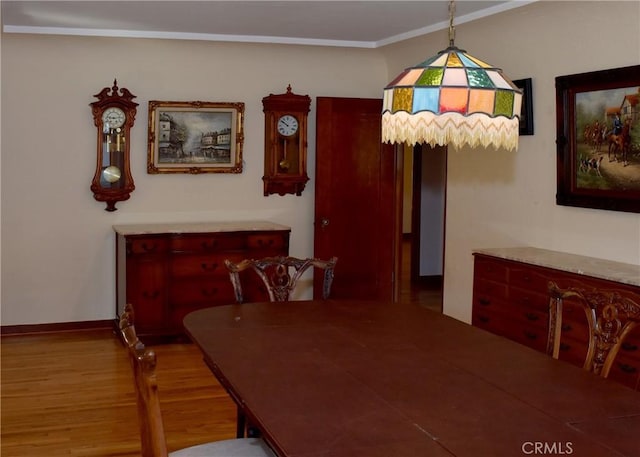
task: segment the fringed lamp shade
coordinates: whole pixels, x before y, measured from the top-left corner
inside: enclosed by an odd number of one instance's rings
[[[519,119],[522,101],[522,91],[503,75],[501,70],[481,61],[452,45],[415,67],[408,68],[384,88],[382,123],[382,142],[415,144],[424,143],[460,147],[466,144],[472,147],[492,145],[496,148],[518,149]]]

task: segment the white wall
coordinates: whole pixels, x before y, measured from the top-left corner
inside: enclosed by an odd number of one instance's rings
[[[444,313],[469,322],[471,317],[473,263],[472,251],[477,248],[529,245],[640,265],[640,218],[638,214],[559,206],[555,205],[556,175],[555,77],[565,75],[640,64],[640,2],[561,2],[541,1],[493,17],[457,26],[455,44],[472,55],[502,68],[511,79],[532,78],[535,135],[521,137],[518,152],[489,149],[448,149],[447,210],[444,285]],[[446,32],[440,32],[383,48],[389,67],[389,81],[404,68],[422,61],[448,45]]]
[[[321,96],[379,97],[388,71],[378,51],[296,46],[129,39],[2,34],[2,325],[32,324],[110,319],[115,316],[114,224],[144,222],[205,221],[264,219],[292,226],[290,253],[301,257],[313,254],[313,227],[315,143],[315,98]],[[180,101],[245,102],[244,170],[242,174],[154,175],[146,174],[148,100]],[[261,99],[269,93],[284,93],[288,83],[298,94],[307,94],[313,99],[309,119],[309,173],[311,180],[302,196],[262,196],[264,121]],[[96,135],[89,104],[103,87],[112,85],[114,78],[136,95],[139,105],[131,140],[132,172],[136,187],[129,201],[118,203],[115,213],[104,212],[104,204],[95,201],[89,189],[95,166]]]

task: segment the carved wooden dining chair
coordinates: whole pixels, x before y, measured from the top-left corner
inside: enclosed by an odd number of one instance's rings
[[[588,291],[576,288],[564,289],[559,288],[554,282],[548,282],[549,300],[549,330],[547,344],[547,354],[557,359],[559,355],[562,326],[563,300],[571,298],[574,303],[578,303],[585,313],[589,332],[588,348],[583,368],[607,379],[614,361],[625,339],[634,327],[640,323],[640,305],[616,291],[604,290],[595,290]]]
[[[229,272],[237,303],[243,303],[245,300],[240,273],[246,270],[252,270],[259,276],[266,288],[271,302],[289,301],[300,277],[311,267],[323,270],[322,298],[326,300],[329,296],[334,276],[334,269],[338,259],[334,257],[327,261],[314,258],[301,259],[289,256],[277,256],[258,259],[246,259],[236,263],[226,259],[225,264]],[[257,436],[257,432],[247,421],[242,409],[238,406],[237,419],[237,437],[241,438],[245,436]]]
[[[133,372],[140,429],[141,445],[141,457],[274,457],[276,456],[260,438],[229,439],[207,443],[168,453],[167,448],[162,418],[155,370],[156,364],[156,356],[153,350],[145,348],[144,344],[137,337],[134,325],[134,313],[133,308],[129,303],[121,315],[119,324],[122,337],[127,349]]]
[[[311,267],[323,270],[323,277],[322,298],[326,300],[329,296],[334,276],[334,269],[338,259],[334,257],[327,261],[314,258],[300,259],[288,256],[278,256],[259,259],[246,259],[236,263],[229,260],[225,261],[234,290],[237,303],[243,303],[245,299],[241,282],[240,273],[251,268],[260,277],[267,289],[270,301],[289,301],[299,279]]]

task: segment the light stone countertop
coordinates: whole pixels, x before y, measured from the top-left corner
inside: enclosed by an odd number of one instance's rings
[[[153,223],[129,224],[113,225],[115,232],[121,235],[142,235],[168,233],[178,234],[187,233],[231,232],[242,231],[286,230],[290,230],[290,227],[275,223],[266,221],[226,221],[222,222],[192,222],[170,223]]]
[[[490,248],[473,250],[474,253],[487,255],[503,259],[517,261],[525,263],[608,280],[640,287],[640,265],[630,264],[549,250],[531,247],[515,247],[511,248]]]

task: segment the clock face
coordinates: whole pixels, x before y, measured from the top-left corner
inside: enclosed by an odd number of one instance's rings
[[[102,116],[103,123],[110,128],[117,128],[121,127],[124,123],[126,119],[125,113],[122,109],[115,107],[110,107],[105,110]]]
[[[103,177],[106,181],[110,183],[114,183],[118,181],[121,177],[121,171],[118,167],[114,166],[109,166],[104,169],[102,173]]]
[[[282,115],[278,120],[277,125],[277,129],[280,134],[284,136],[291,136],[295,134],[298,130],[299,125],[297,120],[294,116],[290,115]]]

